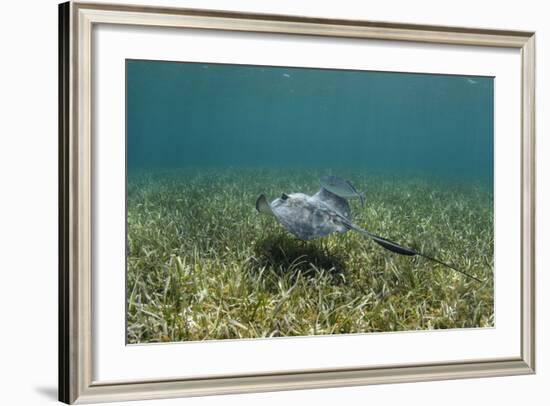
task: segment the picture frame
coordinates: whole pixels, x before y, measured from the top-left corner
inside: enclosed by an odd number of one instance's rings
[[[59,400],[68,404],[128,400],[332,387],[530,374],[535,372],[535,73],[535,33],[529,32],[344,20],[206,10],[69,2],[59,5],[59,329]],[[373,40],[471,47],[504,48],[519,50],[521,59],[520,128],[520,212],[520,266],[518,270],[520,293],[520,323],[518,355],[491,359],[464,359],[446,362],[402,363],[381,366],[373,365],[277,371],[256,373],[224,374],[208,376],[97,381],[94,376],[97,346],[94,342],[93,314],[94,304],[93,244],[94,216],[94,181],[92,168],[96,159],[92,141],[94,83],[95,77],[92,71],[94,50],[93,31],[98,25],[147,27],[182,28],[221,32],[260,33],[362,40]]]

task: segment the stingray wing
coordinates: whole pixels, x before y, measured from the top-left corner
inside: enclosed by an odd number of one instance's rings
[[[274,215],[273,211],[265,195],[261,194],[258,198],[256,202],[256,207],[257,211],[261,213],[270,215]]]
[[[321,187],[334,194],[340,197],[345,198],[359,198],[363,207],[364,205],[365,198],[363,194],[358,192],[357,190],[350,181],[331,175],[327,175],[320,178]]]
[[[349,204],[346,199],[335,194],[322,187],[316,194],[312,196],[312,199],[319,201],[323,203],[338,214],[343,217],[347,220],[351,222],[351,212]]]
[[[336,232],[342,233],[348,231],[347,220],[321,200],[302,194],[292,194],[283,198],[277,198],[270,204],[264,195],[260,195],[256,202],[256,208],[261,213],[273,215],[286,230],[298,238],[305,241],[315,239]]]

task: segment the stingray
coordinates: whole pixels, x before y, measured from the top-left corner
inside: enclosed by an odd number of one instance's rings
[[[419,256],[444,266],[480,282],[481,280],[446,263],[413,249],[402,246],[392,241],[374,234],[356,225],[352,221],[350,206],[346,197],[350,195],[361,196],[350,182],[334,176],[321,178],[321,189],[312,196],[302,193],[283,194],[278,198],[269,203],[265,195],[260,195],[256,202],[256,209],[261,213],[274,216],[285,229],[299,239],[305,241],[317,239],[332,233],[345,233],[351,230],[358,232],[371,239],[384,248],[396,254],[407,256]],[[325,187],[328,183],[330,190]]]

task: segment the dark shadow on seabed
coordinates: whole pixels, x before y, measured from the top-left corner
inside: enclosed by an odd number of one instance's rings
[[[322,239],[315,242],[311,242],[301,241],[295,238],[284,235],[275,235],[257,241],[255,245],[255,253],[258,269],[269,268],[279,274],[291,272],[296,276],[299,273],[304,276],[309,277],[316,277],[321,271],[330,274],[334,283],[338,283],[342,281],[341,275],[346,272],[344,260],[324,246]]]

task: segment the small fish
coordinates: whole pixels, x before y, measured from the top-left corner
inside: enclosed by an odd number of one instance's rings
[[[359,193],[355,187],[348,181],[332,175],[327,175],[320,178],[320,183],[323,188],[336,195],[346,199],[353,198],[359,198],[361,202],[362,207],[364,207],[365,197],[363,194]]]
[[[283,76],[287,78],[290,78],[291,76],[291,75],[287,73],[283,73]]]
[[[476,80],[470,79],[469,78],[467,79],[468,83],[473,84],[477,84],[478,82]]]

